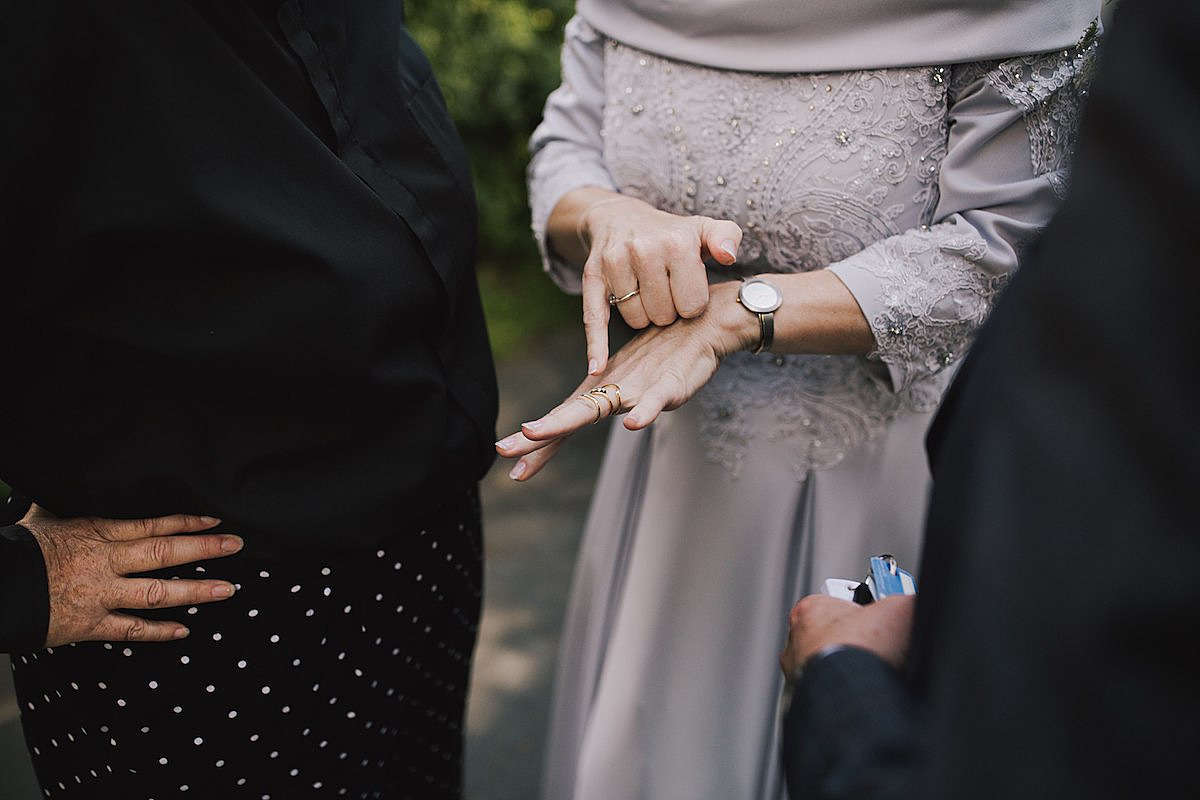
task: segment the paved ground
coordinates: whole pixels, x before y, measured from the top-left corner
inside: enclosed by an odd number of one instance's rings
[[[507,464],[499,463],[483,483],[486,547],[485,604],[469,709],[467,752],[467,800],[530,800],[536,796],[557,641],[578,538],[603,445],[604,424],[580,433],[573,445],[563,449],[545,472],[527,484],[517,485],[506,478]],[[537,343],[524,358],[500,365],[501,407],[499,430],[502,435],[561,401],[583,375],[583,336],[572,332]],[[36,800],[41,797],[24,753],[6,660],[0,660],[0,800]]]

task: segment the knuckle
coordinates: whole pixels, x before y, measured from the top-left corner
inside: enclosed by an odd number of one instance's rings
[[[126,641],[133,641],[146,638],[149,628],[147,622],[141,618],[133,617],[126,622],[121,630],[121,637]]]
[[[165,565],[169,559],[173,549],[171,539],[156,538],[150,542],[150,556],[152,563],[160,565]]]
[[[146,608],[157,608],[166,604],[168,596],[168,588],[165,581],[158,579],[154,579],[146,586],[145,597]]]

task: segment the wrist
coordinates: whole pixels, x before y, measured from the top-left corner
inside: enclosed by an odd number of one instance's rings
[[[739,281],[727,281],[710,286],[709,313],[716,311],[715,320],[720,332],[722,356],[744,350],[754,350],[760,342],[761,328],[757,315],[748,311],[738,301]]]

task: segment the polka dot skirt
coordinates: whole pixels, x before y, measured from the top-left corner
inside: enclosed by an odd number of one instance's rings
[[[447,505],[432,519],[369,550],[330,557],[264,564],[237,557],[164,571],[165,576],[191,577],[203,572],[241,585],[232,600],[156,614],[186,622],[191,637],[175,643],[85,643],[12,657],[26,740],[46,798],[111,798],[155,800],[170,797],[233,798],[460,798],[464,703],[480,608],[482,555],[478,495],[473,489],[466,501]]]

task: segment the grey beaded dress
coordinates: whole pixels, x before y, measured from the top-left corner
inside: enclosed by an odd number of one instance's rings
[[[1020,250],[1047,221],[1062,195],[1091,46],[979,63],[814,74],[738,72],[670,60],[607,38],[578,16],[568,26],[563,53],[563,84],[549,97],[529,170],[533,224],[550,275],[567,291],[579,292],[580,271],[558,258],[544,238],[545,220],[565,191],[588,185],[618,190],[675,213],[734,219],[745,233],[735,271],[744,274],[832,269],[856,297],[874,331],[877,347],[868,357],[734,354],[692,401],[637,434],[614,424],[582,540],[561,648],[543,780],[547,800],[782,799],[777,722],[783,683],[778,664],[791,604],[830,577],[861,578],[869,555],[888,552],[915,569],[928,482],[922,436],[951,372],[1015,266]]]

